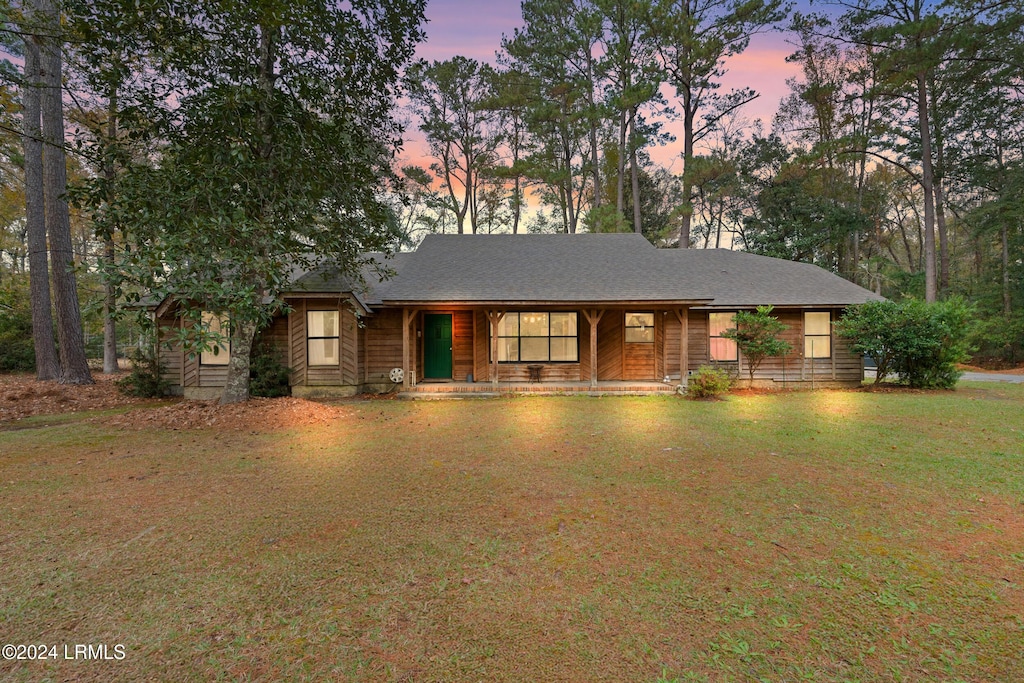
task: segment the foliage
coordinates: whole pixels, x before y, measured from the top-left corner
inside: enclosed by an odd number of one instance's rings
[[[735,327],[725,331],[721,336],[734,340],[747,362],[750,381],[753,382],[755,372],[765,358],[785,355],[792,350],[792,345],[778,337],[788,327],[771,314],[773,306],[758,306],[754,312],[746,311],[738,311],[734,318]]]
[[[1018,315],[1008,319],[1002,316],[997,316],[977,321],[972,327],[967,340],[973,351],[973,360],[986,366],[1006,366],[1013,367],[1024,358],[1024,315]]]
[[[117,386],[121,392],[127,395],[145,398],[156,398],[164,396],[169,392],[171,385],[163,376],[165,369],[160,360],[157,348],[152,344],[143,344],[130,352],[129,357],[131,364],[131,369],[128,375],[115,381]]]
[[[35,359],[32,332],[32,322],[27,289],[16,280],[12,280],[0,289],[0,372],[29,372],[35,370]]]
[[[727,371],[723,369],[705,365],[700,367],[688,380],[687,389],[687,396],[697,399],[708,399],[715,398],[728,391],[732,385],[732,379]]]
[[[913,298],[901,302],[885,301],[868,303],[848,309],[835,325],[837,334],[849,340],[852,352],[866,355],[873,359],[877,366],[876,384],[892,375],[897,376],[900,382],[916,388],[933,388],[950,389],[954,387],[961,373],[955,366],[969,358],[968,334],[970,309],[962,299],[955,299],[929,304]]]
[[[400,230],[388,192],[398,189],[391,163],[403,132],[393,113],[400,74],[421,35],[423,0],[402,0],[391,3],[263,0],[257,3],[189,3],[170,7],[181,30],[166,37],[174,44],[154,47],[155,73],[164,79],[160,86],[181,94],[170,99],[146,91],[133,93],[134,105],[148,116],[123,121],[124,140],[148,143],[148,153],[125,158],[126,169],[114,177],[97,176],[83,195],[105,235],[120,227],[129,243],[119,264],[107,270],[109,277],[122,276],[161,299],[173,295],[184,308],[199,308],[228,316],[232,323],[232,356],[222,402],[242,400],[248,396],[249,354],[255,333],[285,305],[280,297],[294,269],[330,260],[342,271],[357,274],[363,252],[395,250]],[[187,349],[195,350],[195,339],[184,338]]]
[[[250,395],[254,396],[271,398],[289,396],[291,392],[289,381],[291,373],[291,369],[279,360],[272,350],[264,344],[259,344],[254,348],[251,363]]]

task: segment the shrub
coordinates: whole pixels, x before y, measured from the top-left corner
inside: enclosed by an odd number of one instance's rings
[[[35,370],[35,355],[32,332],[31,313],[27,291],[8,285],[0,289],[0,372],[30,372]]]
[[[128,375],[116,381],[116,385],[121,392],[127,395],[145,398],[155,398],[165,396],[170,391],[170,383],[163,378],[164,369],[156,349],[151,344],[146,344],[141,348],[135,348],[129,355],[132,369]]]
[[[732,385],[732,378],[725,370],[708,366],[702,366],[690,377],[687,389],[687,395],[692,398],[699,399],[706,399],[715,398],[728,391]]]
[[[792,351],[792,346],[787,342],[777,337],[788,327],[771,314],[773,306],[758,306],[755,312],[739,311],[734,316],[734,327],[725,331],[722,336],[734,340],[747,361],[750,382],[753,383],[755,372],[765,358],[784,355]]]
[[[835,328],[838,335],[851,341],[851,351],[872,357],[878,367],[875,383],[879,383],[887,376],[896,375],[900,382],[916,388],[953,388],[962,373],[955,366],[969,358],[968,330],[969,308],[961,299],[951,299],[943,302],[928,304],[918,300],[871,302],[850,308],[836,324]]]
[[[250,396],[272,398],[290,395],[289,379],[292,371],[285,365],[267,348],[261,344],[254,348],[250,361]]]

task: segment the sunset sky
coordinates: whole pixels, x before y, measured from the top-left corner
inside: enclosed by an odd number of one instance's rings
[[[417,56],[430,60],[443,60],[458,54],[493,63],[503,35],[511,35],[514,29],[522,25],[520,0],[490,0],[485,3],[474,0],[427,0],[427,40],[418,47]],[[728,63],[729,72],[724,81],[724,89],[748,86],[758,91],[762,96],[743,111],[749,119],[762,118],[768,130],[779,102],[788,89],[784,81],[796,73],[796,68],[784,60],[794,50],[783,35],[774,33],[754,37],[748,50]],[[681,172],[681,161],[675,161],[681,155],[682,143],[678,142],[650,152],[655,161]],[[407,135],[408,139],[404,156],[412,160],[421,154],[422,144],[414,125]]]

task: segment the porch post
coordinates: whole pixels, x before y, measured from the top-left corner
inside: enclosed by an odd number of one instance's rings
[[[402,338],[403,348],[402,363],[404,372],[403,377],[403,389],[409,389],[411,386],[412,362],[410,352],[412,346],[411,341],[411,334],[410,327],[415,315],[415,309],[403,308],[403,325]]]
[[[605,312],[604,310],[593,309],[589,310],[584,309],[583,312],[590,326],[590,385],[593,390],[597,390],[598,374],[597,331],[599,322]]]
[[[688,307],[684,307],[680,309],[675,309],[675,313],[681,324],[679,358],[680,356],[680,384],[684,387],[688,387]]]
[[[498,387],[498,333],[498,325],[505,315],[505,311],[486,311],[490,325],[491,353],[491,381],[494,388]]]

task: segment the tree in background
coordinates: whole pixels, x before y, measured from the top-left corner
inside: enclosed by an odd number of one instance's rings
[[[482,196],[492,167],[498,140],[492,127],[493,112],[485,107],[494,77],[491,67],[469,58],[457,56],[452,59],[430,63],[420,61],[413,65],[406,75],[413,110],[420,119],[420,130],[424,133],[434,160],[430,168],[441,182],[447,198],[447,209],[455,216],[459,235],[468,227],[474,235],[478,230]]]
[[[716,92],[726,70],[725,59],[745,51],[752,35],[768,29],[785,18],[789,7],[781,0],[655,0],[651,16],[651,26],[659,58],[669,84],[675,88],[682,112],[684,157],[683,210],[677,247],[686,248],[691,246],[691,204],[692,182],[685,176],[692,171],[691,162],[695,154],[695,145],[710,129],[716,120],[734,111],[757,96],[752,89],[747,88],[720,95]],[[702,126],[698,113],[715,112]]]

